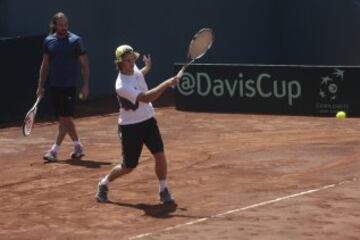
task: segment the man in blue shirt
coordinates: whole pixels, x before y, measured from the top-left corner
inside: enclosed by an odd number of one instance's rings
[[[80,158],[84,156],[83,148],[77,133],[73,119],[76,96],[76,84],[79,73],[79,62],[83,79],[83,84],[79,95],[82,100],[88,98],[89,84],[89,70],[87,54],[80,37],[68,31],[68,19],[64,13],[59,12],[54,15],[50,23],[50,34],[45,38],[43,46],[43,58],[40,70],[40,77],[36,96],[43,97],[45,91],[44,86],[47,80],[51,91],[56,115],[59,121],[59,126],[56,141],[48,152],[44,156],[44,160],[51,161],[56,161],[60,146],[66,134],[68,134],[74,143],[74,150],[71,154],[71,158]]]

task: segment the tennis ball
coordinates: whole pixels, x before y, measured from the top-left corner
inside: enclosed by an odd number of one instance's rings
[[[346,113],[343,111],[338,111],[336,115],[336,118],[341,120],[346,118]]]

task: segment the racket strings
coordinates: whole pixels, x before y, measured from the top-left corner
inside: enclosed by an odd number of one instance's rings
[[[203,30],[196,34],[192,40],[190,44],[189,50],[189,54],[188,54],[191,58],[192,59],[197,59],[203,56],[207,51],[207,50],[211,48],[212,44],[214,38],[213,33],[210,29],[206,29],[208,30]]]
[[[35,116],[33,112],[30,113],[25,117],[24,122],[24,133],[27,135],[29,135],[32,129],[34,122],[34,116]]]

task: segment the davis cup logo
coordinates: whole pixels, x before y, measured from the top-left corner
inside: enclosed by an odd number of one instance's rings
[[[319,95],[322,99],[323,100],[330,101],[334,101],[338,99],[340,94],[339,94],[344,81],[344,72],[346,71],[336,68],[334,68],[334,72],[323,77],[321,77],[321,79]]]

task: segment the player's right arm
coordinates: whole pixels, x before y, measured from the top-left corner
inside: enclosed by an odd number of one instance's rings
[[[44,52],[42,62],[40,68],[40,74],[37,91],[36,94],[39,97],[43,97],[44,93],[44,87],[46,82],[48,78],[49,69],[50,59],[50,55]]]
[[[145,92],[141,92],[137,97],[137,101],[147,102],[151,102],[155,100],[161,96],[161,95],[167,88],[176,86],[178,84],[179,80],[180,79],[176,76],[170,78],[165,81],[161,83],[157,86]]]
[[[151,102],[157,99],[167,88],[176,86],[179,82],[179,78],[176,76],[173,77],[168,79],[157,86],[148,91],[142,92],[140,90],[136,89],[132,86],[126,85],[120,85],[120,81],[117,81],[116,86],[116,91],[121,100],[125,99],[134,106],[136,106],[139,101],[144,102]]]

